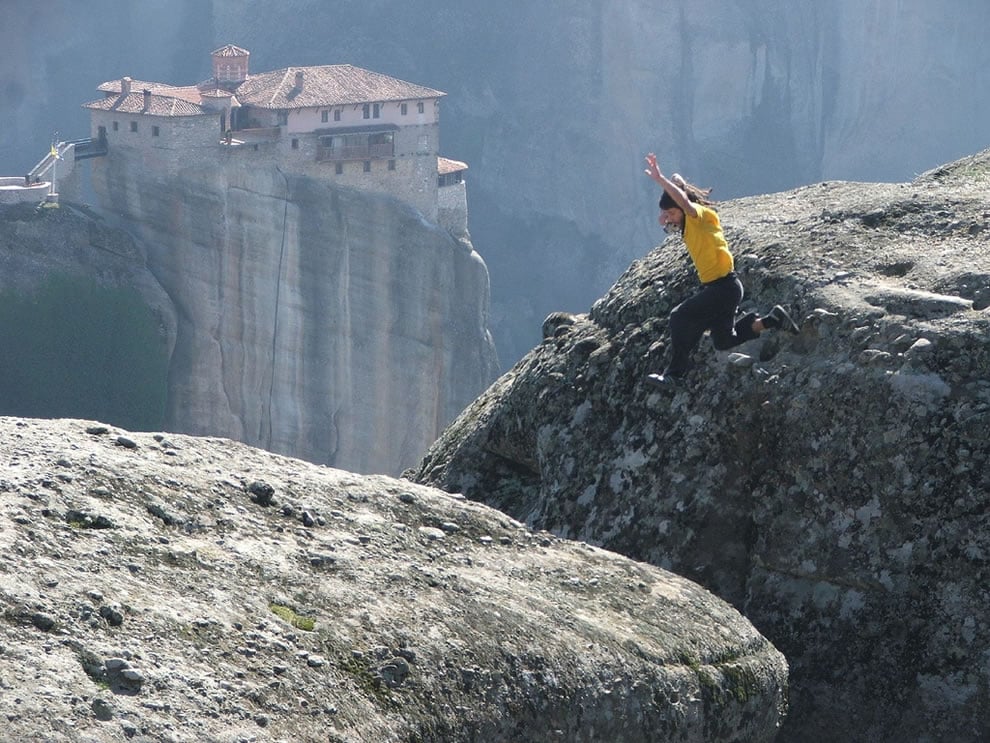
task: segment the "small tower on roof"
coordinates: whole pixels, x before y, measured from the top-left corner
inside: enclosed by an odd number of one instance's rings
[[[244,81],[247,77],[250,52],[237,46],[228,44],[212,52],[213,75],[218,87],[235,87]]]

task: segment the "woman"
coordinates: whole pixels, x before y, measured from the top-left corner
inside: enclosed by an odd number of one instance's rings
[[[734,262],[725,240],[718,216],[707,196],[710,190],[702,190],[688,183],[676,173],[668,178],[661,172],[654,153],[646,156],[648,168],[644,171],[664,189],[659,202],[659,224],[668,232],[679,230],[702,284],[702,290],[672,309],[669,321],[672,349],[672,359],[663,373],[648,375],[648,381],[656,386],[668,387],[683,379],[690,368],[690,357],[705,331],[709,330],[716,349],[725,350],[758,337],[765,329],[784,329],[796,334],[800,331],[784,309],[778,304],[764,317],[749,313],[737,320],[735,316],[744,293],[742,285],[734,270]]]

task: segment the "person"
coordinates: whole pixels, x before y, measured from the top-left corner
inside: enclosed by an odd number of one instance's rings
[[[765,317],[750,312],[736,320],[736,315],[744,293],[742,284],[734,269],[734,259],[728,248],[714,204],[708,197],[712,189],[702,189],[686,181],[677,173],[668,178],[662,173],[654,153],[646,155],[647,168],[644,172],[661,186],[659,222],[666,232],[679,232],[702,284],[701,290],[676,306],[670,314],[669,323],[672,351],[670,362],[662,373],[649,374],[647,381],[654,386],[671,387],[683,380],[691,366],[690,357],[706,330],[710,331],[715,349],[725,350],[756,338],[767,329],[784,330],[797,334],[800,330],[782,306],[776,304]]]

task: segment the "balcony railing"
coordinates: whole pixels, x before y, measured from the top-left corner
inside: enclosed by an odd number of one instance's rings
[[[334,147],[318,146],[316,158],[319,161],[364,160],[371,159],[384,159],[394,157],[394,143],[389,143]]]

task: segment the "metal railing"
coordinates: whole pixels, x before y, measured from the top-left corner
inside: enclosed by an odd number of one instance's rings
[[[63,159],[68,150],[73,149],[73,159],[77,161],[106,155],[108,150],[107,139],[102,138],[88,138],[59,142],[55,147],[59,159]],[[53,168],[56,158],[50,151],[25,175],[25,184],[38,183]]]

